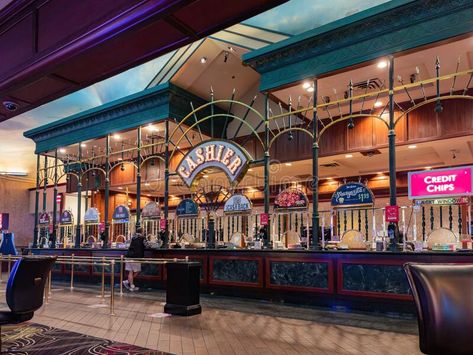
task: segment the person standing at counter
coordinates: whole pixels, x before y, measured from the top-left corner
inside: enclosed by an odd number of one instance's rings
[[[132,237],[128,251],[126,255],[127,258],[143,258],[145,249],[150,247],[148,240],[144,237],[142,227],[137,227],[135,233]],[[134,285],[134,279],[138,274],[141,270],[141,264],[134,262],[125,262],[125,270],[128,271],[128,279],[123,281],[123,285],[130,291],[137,291],[140,289]]]

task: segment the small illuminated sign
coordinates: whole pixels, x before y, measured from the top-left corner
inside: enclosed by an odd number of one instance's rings
[[[462,167],[432,170],[416,172],[409,172],[408,177],[408,194],[410,199],[441,198],[459,196],[469,196],[473,195],[473,166]]]
[[[224,172],[232,183],[239,180],[246,171],[248,163],[250,158],[248,154],[245,150],[234,143],[229,141],[219,140],[213,140],[204,142],[196,146],[186,154],[177,167],[177,172],[187,186],[191,187],[196,177],[207,168],[218,168]]]
[[[97,223],[99,222],[100,216],[99,211],[94,207],[90,207],[85,213],[84,218],[84,222],[89,223]]]
[[[235,213],[247,213],[251,212],[251,208],[252,208],[250,200],[245,196],[241,194],[235,194],[229,199],[227,201],[224,206],[224,213],[230,214]]]

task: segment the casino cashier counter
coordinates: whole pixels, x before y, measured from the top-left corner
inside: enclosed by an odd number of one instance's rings
[[[330,306],[389,312],[414,312],[410,290],[402,268],[405,262],[431,263],[436,262],[459,263],[472,263],[471,220],[472,166],[448,169],[428,170],[408,173],[408,196],[411,203],[400,206],[375,207],[375,197],[368,187],[360,181],[348,182],[337,189],[332,197],[330,210],[320,212],[321,238],[315,250],[311,248],[309,235],[311,227],[307,196],[297,188],[286,189],[275,198],[270,216],[255,213],[251,201],[244,194],[234,194],[218,209],[207,209],[213,203],[200,204],[194,198],[181,201],[171,228],[176,238],[172,241],[175,248],[147,250],[146,258],[188,258],[202,263],[201,291],[231,295]],[[125,254],[123,249],[34,249],[35,253],[49,253],[104,256]],[[166,274],[162,266],[144,266],[140,276],[142,284],[156,288],[165,287]],[[212,249],[205,242],[203,228],[209,224],[208,216],[212,216],[215,224],[215,244]],[[85,281],[99,277],[100,272],[88,267],[75,273]],[[258,227],[269,222],[270,237],[268,241],[258,239]],[[67,277],[67,270],[55,270],[56,277]],[[398,222],[398,231],[392,228]]]

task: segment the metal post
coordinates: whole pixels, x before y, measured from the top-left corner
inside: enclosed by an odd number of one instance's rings
[[[88,171],[85,177],[85,210],[87,211],[89,203],[88,201],[89,183],[89,174]]]
[[[169,122],[170,121],[166,120],[165,127],[165,174],[164,179],[165,177],[164,196],[164,208],[165,228],[165,232],[163,244],[163,247],[166,248],[168,247],[169,233],[168,219],[169,209]]]
[[[58,151],[59,150],[55,149],[54,172],[54,184],[53,205],[53,219],[52,238],[51,246],[52,248],[56,248],[57,229],[57,206],[58,184]]]
[[[138,126],[137,131],[137,166],[136,189],[136,228],[139,228],[141,225],[141,143],[142,131],[141,126]]]
[[[317,102],[318,84],[317,80],[314,80],[313,85],[314,89],[313,94],[313,103],[314,107],[313,114],[313,125],[312,130],[313,136],[312,159],[313,170],[312,191],[312,238],[311,249],[318,249],[319,231],[319,213],[318,206],[319,202],[318,187],[319,180],[318,165],[319,150],[318,137],[319,130],[318,129]],[[322,238],[324,238],[324,231],[322,231]]]
[[[123,295],[123,272],[124,260],[124,256],[122,255],[120,255],[120,295]]]
[[[38,230],[39,208],[39,195],[40,173],[40,156],[38,153],[37,158],[36,179],[35,201],[34,229],[33,242],[33,248],[37,248],[38,236],[39,231]]]
[[[82,158],[82,149],[81,144],[79,141],[78,149],[79,155],[78,153],[79,167],[78,177],[77,192],[78,201],[77,204],[77,216],[76,229],[75,244],[75,248],[80,248],[81,240],[81,203],[82,181],[82,172],[81,174],[82,164],[81,162]]]
[[[394,93],[393,89],[394,85],[394,57],[390,55],[389,60],[390,61],[389,68],[389,131],[388,135],[389,141],[389,177],[390,199],[390,205],[394,206],[397,204],[396,187],[396,158],[395,145],[396,135],[395,131],[394,110]]]
[[[49,291],[46,287],[44,294],[45,299],[45,303],[48,304],[49,302]],[[49,283],[49,276],[48,274],[48,279],[46,280],[48,285]]]
[[[3,275],[2,277],[3,271],[3,256],[0,252],[0,282],[3,282]]]
[[[269,179],[270,160],[269,145],[269,121],[268,117],[269,113],[269,93],[265,93],[265,117],[264,115],[265,122],[265,131],[264,142],[265,146],[264,159],[264,213],[268,215],[268,223],[265,227],[266,238],[264,242],[267,248],[270,238],[270,220],[269,216],[270,202]]]
[[[8,265],[7,263],[8,267],[8,271],[7,275],[8,273],[8,278],[10,277],[11,267],[11,256],[12,255],[8,254]]]
[[[104,299],[105,295],[104,297],[105,279],[105,257],[102,257],[102,272],[101,279],[102,277],[101,292],[101,298]]]
[[[70,285],[70,286],[71,291],[74,287],[74,257],[74,253],[72,253],[71,256],[71,268]]]
[[[115,261],[113,258],[111,261],[111,271],[112,269],[110,280],[110,315],[115,315],[114,310],[114,273]]]
[[[107,134],[105,141],[106,147],[105,177],[104,208],[104,216],[105,228],[104,235],[103,248],[108,248],[109,240],[110,223],[109,222],[109,198],[110,176],[110,166],[109,162],[110,154],[110,135]]]
[[[44,175],[43,194],[43,212],[46,212],[47,206],[47,195],[48,177],[48,172],[47,167],[48,163],[48,159],[47,155],[45,155],[44,164]]]
[[[52,270],[49,271],[48,282],[48,293],[50,297],[52,293],[52,291],[51,293],[52,277]]]

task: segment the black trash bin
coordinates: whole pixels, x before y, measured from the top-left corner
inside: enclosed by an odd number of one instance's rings
[[[170,314],[174,315],[189,316],[199,314],[201,313],[200,296],[200,272],[201,264],[198,262],[172,262],[166,264],[167,270],[167,282],[166,303],[164,307],[164,312]]]

